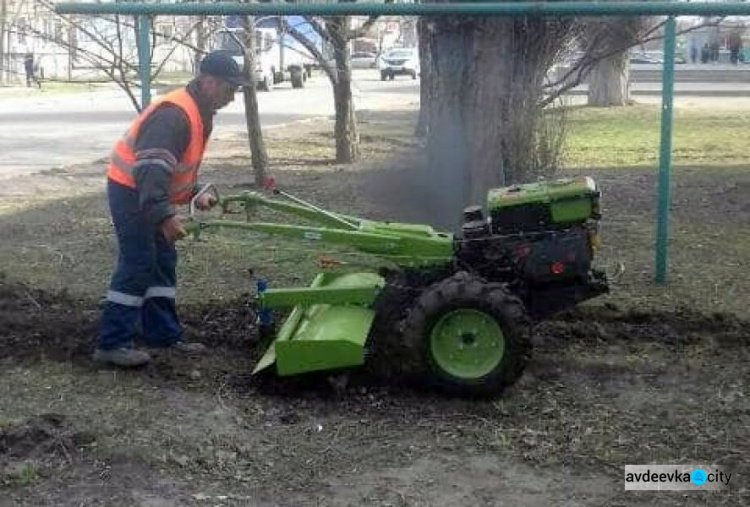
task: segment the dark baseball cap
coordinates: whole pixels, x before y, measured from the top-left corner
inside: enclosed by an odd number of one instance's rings
[[[210,53],[205,56],[200,65],[200,73],[210,75],[224,80],[236,86],[250,86],[249,81],[245,78],[239,65],[228,51],[218,50]]]

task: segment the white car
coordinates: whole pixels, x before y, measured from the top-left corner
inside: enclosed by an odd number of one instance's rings
[[[393,80],[396,75],[410,75],[412,79],[416,79],[420,72],[420,65],[418,52],[416,48],[401,48],[391,50],[381,57],[379,65],[381,80],[389,79]]]
[[[377,66],[377,55],[375,54],[364,52],[356,52],[351,55],[351,68],[355,69],[376,68]]]

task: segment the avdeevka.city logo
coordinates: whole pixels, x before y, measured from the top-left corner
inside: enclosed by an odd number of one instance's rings
[[[726,472],[721,467],[697,465],[625,465],[625,490],[655,490],[670,491],[699,490],[722,490],[727,488],[731,482],[732,474]]]
[[[695,468],[690,474],[690,479],[692,483],[699,486],[703,484],[707,481],[707,474],[704,470],[700,468]]]

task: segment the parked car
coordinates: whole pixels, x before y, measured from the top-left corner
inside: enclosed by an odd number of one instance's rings
[[[661,59],[650,56],[646,54],[638,54],[632,53],[629,59],[631,64],[662,64],[663,62]]]
[[[362,52],[356,52],[351,55],[351,68],[356,69],[373,68],[377,68],[377,55],[372,53]]]
[[[397,48],[389,51],[382,57],[379,64],[381,80],[389,79],[393,80],[396,75],[409,75],[415,80],[420,72],[420,65],[418,52],[416,48]]]

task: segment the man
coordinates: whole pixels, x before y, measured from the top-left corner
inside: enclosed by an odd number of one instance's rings
[[[116,269],[112,277],[101,317],[99,340],[94,356],[94,361],[126,367],[140,366],[149,362],[150,357],[146,352],[132,349],[132,341],[139,325],[147,346],[167,348],[189,354],[201,353],[206,349],[202,344],[186,342],[183,338],[183,329],[175,312],[176,260],[175,241],[187,235],[174,205],[187,204],[197,191],[197,173],[213,123],[213,115],[233,100],[238,87],[247,84],[238,65],[227,52],[217,51],[207,55],[200,64],[200,75],[185,87],[169,93],[141,112],[123,136],[115,145],[107,172],[109,205],[118,241],[119,253]],[[215,202],[212,196],[203,193],[196,203],[198,209],[209,209]]]
[[[41,89],[41,84],[40,80],[36,77],[35,73],[35,69],[34,58],[33,53],[26,53],[24,57],[24,67],[26,78],[27,83],[27,87],[31,87],[32,80],[35,84],[36,82],[37,87]]]
[[[735,65],[739,64],[740,58],[740,52],[742,49],[742,40],[741,35],[738,31],[734,31],[729,35],[728,42],[728,47],[730,51],[730,62]]]

